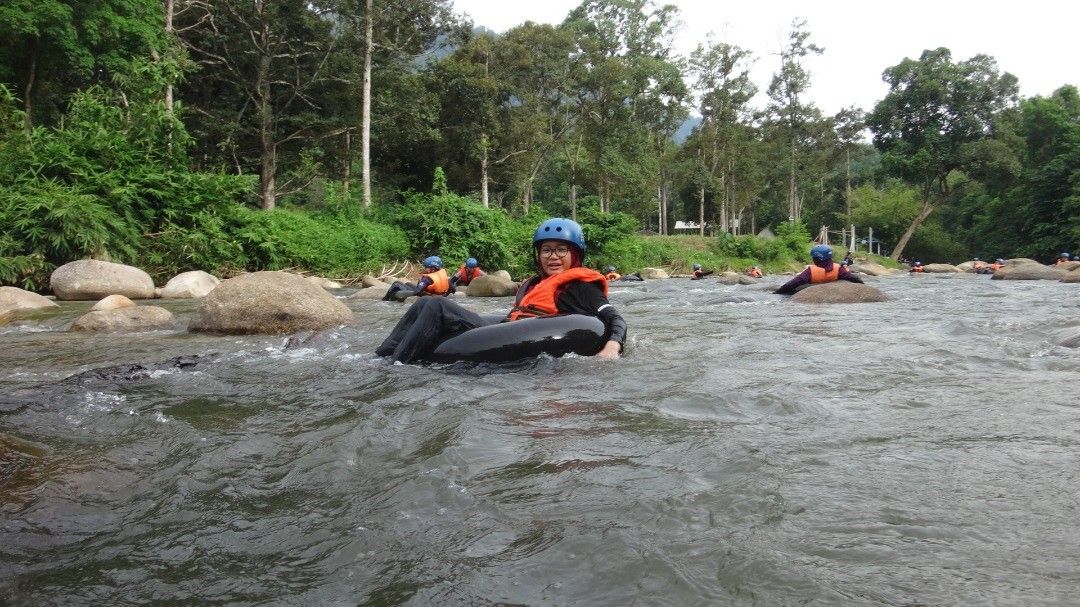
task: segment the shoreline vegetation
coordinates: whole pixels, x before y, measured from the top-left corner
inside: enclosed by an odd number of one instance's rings
[[[942,47],[882,68],[889,91],[873,108],[849,108],[827,117],[809,101],[804,58],[822,54],[805,22],[793,21],[771,83],[749,80],[750,52],[728,44],[706,40],[686,58],[671,50],[678,9],[645,1],[584,0],[559,26],[526,23],[497,35],[467,22],[448,1],[311,4],[287,10],[282,3],[51,0],[0,7],[0,279],[0,284],[44,291],[51,271],[72,260],[96,258],[144,268],[158,283],[190,269],[227,277],[244,272],[285,269],[348,281],[369,273],[399,274],[406,263],[437,253],[453,268],[469,257],[519,278],[530,273],[531,230],[549,216],[575,217],[586,229],[588,266],[631,273],[645,266],[686,273],[695,262],[715,271],[796,271],[806,264],[811,235],[857,225],[892,255],[931,262],[1028,257],[1046,261],[1080,245],[1080,92],[1068,84],[1047,97],[1019,98],[1017,79],[985,54],[961,60]],[[677,220],[700,225],[699,236],[673,235]],[[758,91],[767,91],[766,107],[750,106]],[[753,236],[765,227],[776,233],[775,240]]]

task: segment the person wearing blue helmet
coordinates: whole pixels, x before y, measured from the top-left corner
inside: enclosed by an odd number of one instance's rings
[[[605,268],[605,278],[609,281],[618,281],[623,277],[617,271],[617,267],[610,265]]]
[[[775,293],[789,295],[794,293],[808,285],[843,280],[858,283],[864,282],[846,267],[832,261],[832,249],[827,245],[820,244],[812,247],[810,252],[813,263],[805,268],[801,273],[774,291]]]
[[[693,274],[691,280],[699,280],[709,275],[713,274],[713,271],[703,271],[701,263],[695,263],[692,267],[692,272]]]
[[[1070,262],[1070,254],[1067,252],[1062,252],[1054,265],[1061,265]]]
[[[514,306],[502,321],[485,318],[451,301],[441,298],[422,298],[415,302],[375,352],[380,356],[389,356],[395,361],[406,363],[421,360],[443,341],[472,329],[498,322],[508,322],[531,317],[567,314],[583,314],[597,317],[605,324],[608,341],[596,355],[603,358],[617,358],[626,337],[626,323],[607,299],[607,281],[603,274],[582,266],[585,250],[585,239],[580,225],[570,219],[554,218],[540,224],[533,236],[534,261],[538,274],[520,284]]]
[[[475,279],[486,274],[478,267],[478,262],[474,257],[469,257],[463,265],[459,269],[450,280],[452,286],[455,287],[461,286],[466,287]]]
[[[916,261],[909,270],[909,273],[924,273],[925,269],[921,261]]]
[[[451,291],[451,284],[440,257],[432,255],[423,260],[424,268],[416,284],[400,281],[395,281],[384,296],[383,301],[397,301],[402,302],[410,296],[421,296],[426,295],[447,296]]]

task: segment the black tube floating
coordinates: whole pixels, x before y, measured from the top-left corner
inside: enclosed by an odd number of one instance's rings
[[[450,363],[459,361],[500,363],[535,357],[544,354],[557,357],[573,352],[580,355],[591,356],[600,351],[606,340],[605,326],[598,318],[584,315],[564,315],[558,316],[525,319],[475,328],[442,342],[425,359],[432,362]]]

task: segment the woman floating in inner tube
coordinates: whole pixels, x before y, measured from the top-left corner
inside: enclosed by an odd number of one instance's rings
[[[600,273],[582,266],[585,249],[583,232],[579,224],[568,219],[552,218],[540,224],[533,236],[534,258],[538,274],[524,282],[518,290],[514,306],[503,322],[548,315],[579,314],[597,317],[605,324],[609,340],[596,355],[603,358],[617,358],[625,341],[626,323],[607,299],[607,279]],[[479,315],[445,298],[425,297],[416,301],[399,321],[391,333],[375,351],[378,356],[390,356],[393,360],[408,363],[422,359],[446,339],[492,323]]]
[[[846,267],[832,262],[832,248],[826,245],[814,245],[810,251],[813,264],[809,266],[802,272],[773,292],[788,295],[796,292],[806,285],[845,280],[857,283],[864,282]]]

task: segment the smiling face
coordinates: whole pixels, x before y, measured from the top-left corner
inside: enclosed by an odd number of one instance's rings
[[[564,241],[558,240],[545,240],[540,242],[537,251],[540,267],[545,276],[552,276],[564,272],[572,267],[573,252],[573,247]]]

